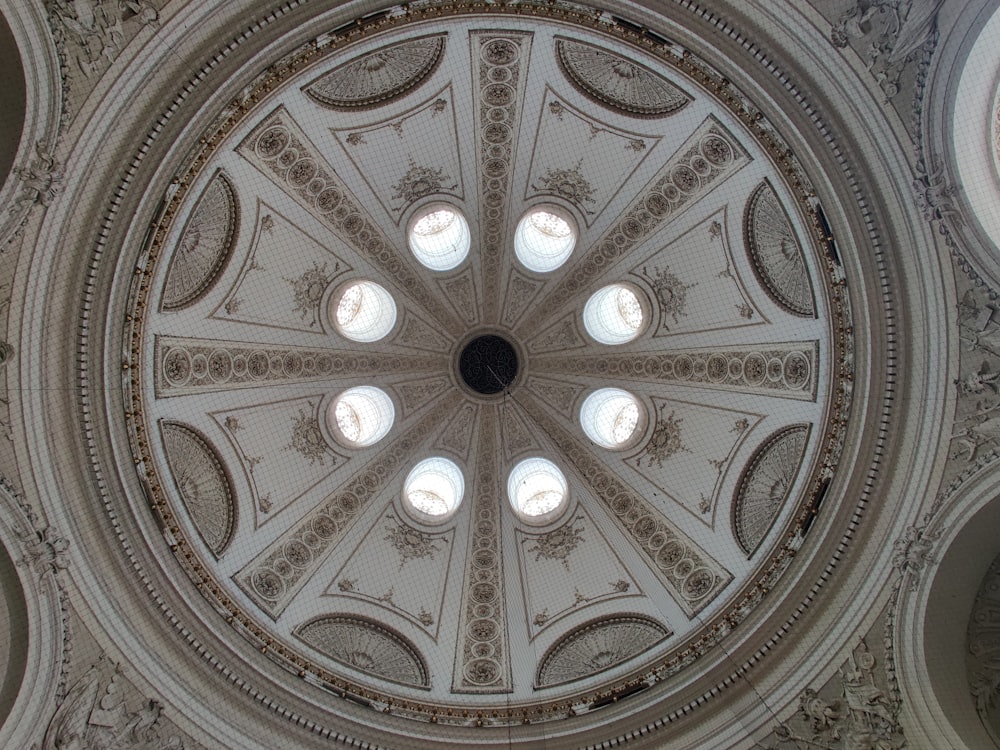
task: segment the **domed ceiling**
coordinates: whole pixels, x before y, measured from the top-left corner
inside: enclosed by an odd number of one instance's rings
[[[387,712],[444,723],[544,721],[635,692],[684,670],[736,631],[754,608],[776,596],[838,464],[853,376],[847,284],[824,216],[804,170],[765,116],[706,62],[675,45],[632,45],[601,16],[552,11],[549,19],[456,12],[428,21],[420,14],[387,18],[362,35],[322,36],[262,72],[200,135],[183,169],[169,183],[137,268],[128,306],[125,379],[132,458],[173,553],[234,637],[250,639],[295,675]],[[447,271],[427,268],[409,250],[408,231],[416,218],[442,206],[467,218],[469,255]],[[566,219],[576,243],[566,263],[549,272],[532,271],[515,254],[515,230],[526,213],[540,207]],[[454,512],[437,520],[404,500],[404,482],[416,463],[433,456],[454,462],[465,484]],[[568,491],[554,510],[534,519],[511,507],[507,478],[524,458],[547,458],[564,474]],[[386,289],[397,311],[387,335],[376,342],[352,341],[338,319],[346,289],[363,280]],[[610,449],[589,438],[580,411],[586,397],[605,386],[625,390],[639,407],[632,434]],[[357,385],[378,388],[391,398],[391,428],[372,446],[350,441],[337,418],[337,398]],[[619,283],[634,294],[638,336],[615,346],[596,341],[583,312],[593,293]],[[459,364],[468,342],[487,336],[506,342],[506,357],[488,346],[473,369],[510,368],[498,388],[476,388]]]

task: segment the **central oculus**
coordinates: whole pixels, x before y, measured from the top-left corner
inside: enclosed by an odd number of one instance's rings
[[[519,363],[516,351],[510,342],[498,335],[489,334],[479,336],[471,340],[462,350],[459,357],[459,373],[466,386],[477,393],[485,395],[497,394],[507,389],[514,381],[518,373]]]

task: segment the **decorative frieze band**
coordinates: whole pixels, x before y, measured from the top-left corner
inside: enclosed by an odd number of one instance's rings
[[[456,657],[452,691],[456,693],[502,693],[512,691],[510,660],[506,623],[506,604],[498,511],[502,505],[496,491],[500,483],[498,475],[498,449],[496,437],[496,413],[492,410],[484,410],[478,448],[468,558],[462,595]]]

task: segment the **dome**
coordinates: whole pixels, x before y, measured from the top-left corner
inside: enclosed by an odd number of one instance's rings
[[[806,177],[746,120],[742,104],[723,98],[678,66],[670,51],[636,51],[659,95],[685,101],[676,111],[636,123],[632,113],[593,102],[595,61],[624,66],[623,52],[599,29],[576,28],[571,39],[559,23],[536,20],[528,30],[495,31],[474,13],[458,13],[416,40],[393,28],[281,70],[234,115],[202,133],[208,147],[185,164],[180,191],[147,247],[149,282],[131,295],[136,380],[129,385],[133,460],[155,472],[154,509],[198,563],[193,582],[209,582],[211,604],[272,643],[272,653],[322,684],[376,697],[391,713],[458,724],[466,706],[492,714],[497,724],[554,722],[565,700],[577,704],[680,669],[683,645],[716,622],[741,622],[761,600],[752,584],[800,545],[804,509],[813,503],[823,477],[836,473],[854,344],[843,331],[852,314],[842,275],[812,231],[817,215]],[[420,680],[399,684],[378,661],[348,667],[320,636],[316,618],[356,616],[400,636]],[[236,217],[227,256],[199,299],[167,308],[162,300],[209,205]],[[385,105],[348,109],[324,93],[347,85],[345,70],[397,56],[410,60],[440,58],[427,79]],[[658,634],[610,663],[557,667],[543,653],[572,648],[579,627],[595,618],[617,633],[621,616]],[[182,457],[196,450],[225,470],[215,477],[230,499],[209,513],[184,485]],[[579,191],[572,193],[547,150],[599,122],[603,153],[573,162]],[[404,224],[409,205],[427,197],[414,188],[388,203],[370,182],[378,178],[402,186],[417,172],[442,178],[431,193],[467,197],[420,205]],[[336,329],[355,345],[320,340],[314,310],[329,288]],[[337,445],[315,427],[321,402],[335,395]],[[224,540],[206,527],[218,513],[233,519]],[[550,550],[536,534],[568,535],[576,541]],[[593,569],[582,561],[589,556],[618,560],[608,569]],[[425,526],[434,527],[437,541],[410,547]],[[600,432],[609,406],[622,434]],[[556,561],[564,586],[546,587]],[[241,344],[221,341],[237,325]],[[613,172],[601,159],[632,166]],[[459,112],[480,113],[462,126]],[[478,70],[471,89],[461,75]],[[393,422],[385,403],[401,405]],[[364,277],[338,284],[340,273]]]
[[[798,0],[752,11],[726,0],[710,11],[691,3],[423,0],[406,4],[148,0],[135,3],[59,3],[2,10],[30,93],[11,120],[21,134],[3,190],[7,337],[0,347],[7,388],[0,396],[0,604],[12,632],[0,657],[0,746],[49,748],[72,736],[98,746],[462,748],[723,748],[970,746],[995,731],[987,660],[968,662],[979,679],[965,707],[955,648],[941,668],[935,638],[982,650],[987,635],[956,636],[942,599],[989,605],[987,567],[998,555],[972,521],[993,516],[1000,350],[984,204],[951,185],[962,170],[995,171],[996,82],[982,121],[964,131],[955,98],[972,86],[962,55],[989,60],[984,10],[915,2],[834,10]],[[974,575],[958,562],[961,539],[976,539]],[[988,135],[983,160],[953,154]]]

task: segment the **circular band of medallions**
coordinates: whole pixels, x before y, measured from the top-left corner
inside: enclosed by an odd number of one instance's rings
[[[817,213],[810,185],[787,147],[759,112],[749,108],[728,82],[692,54],[678,55],[668,47],[652,47],[647,43],[640,46],[708,91],[735,115],[789,179],[789,185],[799,202],[800,211],[811,220],[817,254],[826,259],[826,281],[833,321],[833,410],[821,459],[813,469],[809,487],[773,555],[760,566],[760,573],[739,598],[710,620],[699,636],[679,645],[656,663],[604,690],[557,701],[507,706],[490,712],[491,722],[499,724],[562,718],[573,703],[592,703],[611,693],[645,682],[652,684],[680,671],[695,657],[709,650],[747,615],[784,571],[798,547],[802,527],[810,520],[815,498],[836,467],[850,404],[850,390],[843,381],[850,376],[853,347],[847,291],[842,272],[824,253],[827,230]],[[153,426],[146,423],[142,393],[142,366],[136,359],[142,348],[145,317],[154,265],[164,254],[163,242],[172,220],[201,169],[226,136],[251,112],[267,91],[344,44],[339,40],[322,51],[309,44],[287,62],[262,73],[243,101],[234,104],[215,132],[208,134],[180,178],[161,219],[153,228],[131,291],[127,387],[130,411],[126,418],[132,432],[138,466],[143,467],[153,509],[176,536],[175,554],[203,594],[215,605],[227,612],[236,630],[303,677],[308,674],[336,691],[387,704],[389,711],[406,716],[460,724],[468,723],[456,706],[421,702],[383,695],[327,671],[287,645],[278,643],[216,583],[195,547],[180,532],[151,455],[148,438]],[[596,22],[583,19],[578,12],[550,4],[535,11],[555,19],[600,28]],[[369,28],[362,22],[353,32],[362,37],[369,31],[399,25],[405,20],[377,21]],[[437,9],[408,11],[407,22],[436,17]],[[453,14],[481,12],[481,7],[457,3],[449,6]],[[640,37],[623,29],[621,39],[638,44]],[[490,13],[516,12],[497,8]]]

